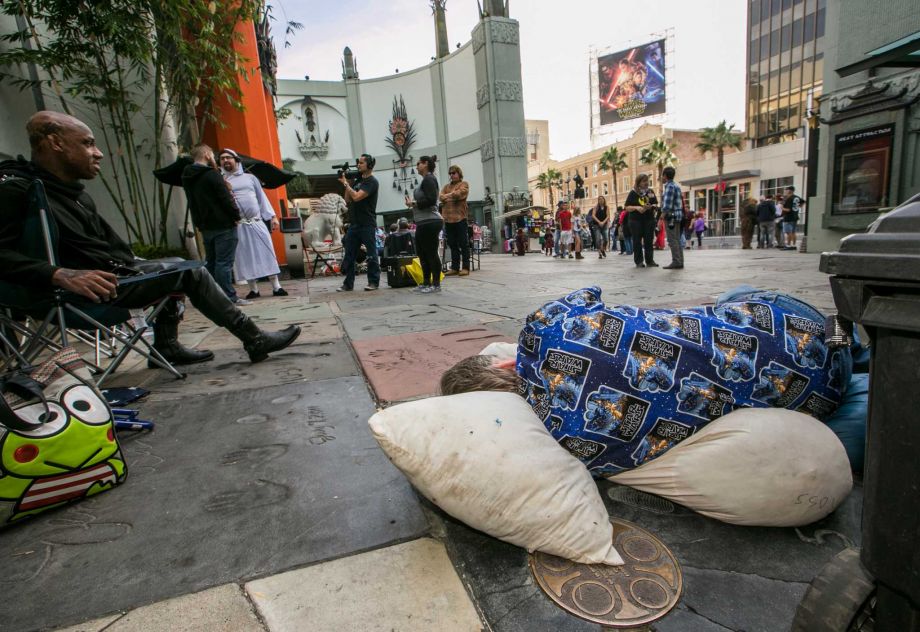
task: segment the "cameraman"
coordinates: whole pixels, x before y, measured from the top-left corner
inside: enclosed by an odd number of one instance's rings
[[[379,185],[377,180],[372,174],[376,160],[369,154],[362,154],[357,160],[357,169],[360,177],[353,186],[348,180],[346,171],[340,171],[339,180],[344,185],[344,197],[349,209],[350,219],[347,231],[343,239],[344,255],[341,269],[345,276],[344,284],[336,291],[345,292],[353,291],[356,269],[356,258],[363,243],[367,253],[367,273],[368,283],[364,291],[373,291],[379,289],[380,269],[376,245],[376,229],[377,225],[376,212]]]
[[[654,248],[654,231],[657,220],[658,200],[654,193],[649,187],[649,175],[641,174],[636,177],[634,189],[630,191],[627,197],[624,208],[628,213],[628,227],[632,236],[634,261],[637,268],[650,267],[658,267],[653,258]]]

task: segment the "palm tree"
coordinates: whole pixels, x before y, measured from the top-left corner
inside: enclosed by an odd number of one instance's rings
[[[664,167],[669,166],[674,166],[677,162],[677,157],[672,151],[672,146],[667,143],[663,138],[656,138],[650,145],[642,150],[640,156],[640,162],[644,164],[652,164],[656,165],[658,178],[657,182],[660,183]]]
[[[625,151],[621,153],[617,147],[613,146],[604,151],[600,157],[598,166],[603,170],[608,170],[612,172],[613,176],[613,187],[615,199],[614,209],[618,208],[618,173],[628,168]]]
[[[553,188],[561,186],[561,180],[562,176],[561,172],[553,168],[548,168],[546,172],[542,173],[537,176],[537,183],[536,188],[542,190],[547,191],[549,198],[549,208],[552,209],[554,205]]]
[[[718,184],[720,189],[724,170],[724,149],[728,147],[740,150],[742,146],[742,137],[738,132],[733,132],[734,124],[729,125],[723,120],[713,128],[704,128],[700,134],[700,140],[695,147],[702,155],[711,150],[717,153],[717,164]],[[720,215],[722,191],[717,191],[715,209],[715,218]]]

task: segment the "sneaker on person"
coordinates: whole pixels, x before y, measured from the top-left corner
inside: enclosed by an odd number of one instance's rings
[[[378,290],[379,286],[380,285],[374,284],[369,284],[363,289],[366,291],[374,291]]]
[[[353,287],[347,287],[347,286],[343,284],[343,285],[337,288],[336,287],[336,292],[349,292],[353,291]]]
[[[274,290],[273,291],[273,296],[278,297],[288,296],[288,294],[284,289],[279,287],[278,289]]]
[[[427,288],[431,287],[427,285],[421,285],[411,289],[411,292],[418,293],[425,293]]]
[[[261,296],[259,291],[250,291],[245,297],[246,300],[252,300],[258,298]]]
[[[441,292],[441,287],[439,286],[427,286],[421,290],[421,293],[429,294],[430,293],[437,293]]]
[[[253,301],[244,299],[237,297],[235,297],[232,301],[233,304],[239,306],[251,305]]]

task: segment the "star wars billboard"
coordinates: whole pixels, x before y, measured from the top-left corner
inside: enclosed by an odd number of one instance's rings
[[[665,82],[665,40],[663,39],[622,51],[598,57],[598,95],[600,110],[600,124],[605,125],[665,113],[666,105]]]

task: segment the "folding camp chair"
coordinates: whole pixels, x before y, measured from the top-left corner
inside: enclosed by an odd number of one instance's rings
[[[122,362],[132,350],[180,379],[186,377],[169,363],[143,336],[150,325],[136,326],[131,323],[131,314],[128,309],[111,305],[87,303],[84,298],[56,287],[50,294],[36,295],[33,291],[10,282],[0,282],[0,370],[15,366],[29,366],[46,350],[55,351],[71,343],[71,330],[101,332],[102,336],[121,345],[106,368],[99,366],[99,352],[97,347],[97,364],[88,363],[97,375],[96,382],[99,386]],[[58,229],[49,209],[41,180],[34,180],[28,190],[29,207],[24,222],[22,252],[36,258],[44,258],[52,265],[57,265]],[[163,274],[175,274],[204,264],[191,261],[178,263],[162,271],[119,279],[120,286],[138,283]],[[145,322],[153,322],[171,298],[168,294],[149,307]],[[42,236],[41,243],[37,239],[37,234]]]

